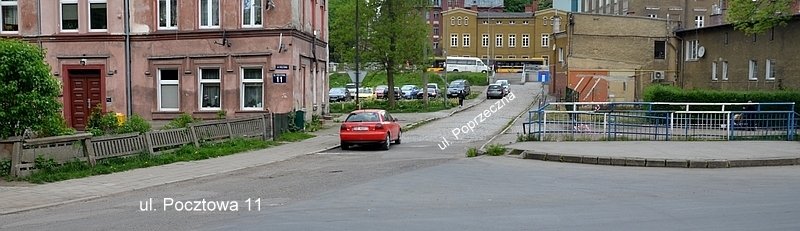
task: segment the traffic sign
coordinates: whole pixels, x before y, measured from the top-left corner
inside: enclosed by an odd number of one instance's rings
[[[359,72],[358,81],[356,81],[356,72],[354,71],[348,71],[348,73],[351,79],[354,83],[357,82],[363,82],[364,79],[367,73],[366,71],[361,71]]]

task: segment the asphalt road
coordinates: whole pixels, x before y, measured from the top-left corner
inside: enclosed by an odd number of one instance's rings
[[[411,138],[387,151],[359,149],[346,151],[333,150],[227,174],[160,186],[94,200],[15,214],[0,216],[0,230],[800,230],[800,166],[781,167],[714,169],[641,168],[569,164],[524,160],[506,157],[465,158],[463,149],[478,143],[503,127],[503,115],[485,122],[490,127],[443,150],[424,138],[440,136],[439,130],[460,123],[457,116],[428,124],[407,133]],[[238,211],[177,211],[177,205],[164,206],[165,197],[177,201],[218,201],[230,206],[233,200],[238,203]],[[482,110],[483,105],[477,105],[474,110]],[[191,206],[195,210],[204,208]]]

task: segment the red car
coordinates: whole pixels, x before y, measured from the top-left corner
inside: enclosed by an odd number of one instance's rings
[[[392,141],[396,144],[401,144],[402,129],[396,118],[393,118],[387,111],[378,109],[367,109],[365,110],[358,110],[351,112],[341,126],[340,131],[341,149],[348,150],[352,144],[380,144],[381,150],[389,150]]]

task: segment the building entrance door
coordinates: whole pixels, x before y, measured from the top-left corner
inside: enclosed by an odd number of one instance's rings
[[[69,88],[69,93],[70,99],[68,103],[71,115],[70,124],[77,130],[82,131],[86,129],[88,121],[92,108],[103,105],[101,78],[101,69],[74,69],[72,70],[68,70]]]

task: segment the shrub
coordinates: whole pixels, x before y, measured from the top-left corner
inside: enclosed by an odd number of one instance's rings
[[[0,160],[0,177],[4,177],[9,175],[10,174],[11,166],[11,159],[9,158],[2,158],[4,159]]]
[[[709,90],[695,89],[697,90],[684,90],[677,87],[669,86],[653,85],[644,89],[643,94],[644,100],[650,102],[686,102],[709,103],[744,103],[748,101],[759,102],[794,102],[800,105],[800,91],[794,90],[766,91],[731,91]],[[680,106],[666,106],[659,105],[653,108],[656,110],[681,110]],[[784,105],[780,106],[768,106],[764,109],[775,110],[791,110],[789,106]],[[720,106],[697,106],[696,110],[720,110]],[[796,107],[795,110],[800,112],[800,107]]]
[[[50,117],[44,121],[40,129],[36,133],[37,137],[46,137],[68,135],[75,134],[76,130],[68,126],[67,122],[61,114],[57,114]]]
[[[466,79],[474,86],[484,86],[488,85],[486,73],[472,73],[460,72],[458,73],[447,73],[447,81],[452,81],[458,79]],[[416,85],[422,87],[422,72],[416,72],[414,73],[398,73],[394,74],[395,87],[399,87],[406,84]],[[381,71],[381,72],[369,72],[360,85],[366,87],[374,87],[380,85],[388,85],[388,82],[386,73]],[[332,87],[343,87],[348,83],[352,82],[347,74],[334,73],[330,75],[329,86]],[[428,73],[428,83],[437,83],[440,88],[444,88],[448,85],[444,83],[443,73]]]
[[[467,150],[466,155],[466,157],[476,157],[478,152],[477,149],[478,148],[471,147]]]
[[[388,100],[364,100],[360,101],[362,109],[385,109],[393,113],[429,112],[443,110],[452,108],[458,105],[458,99],[448,99],[448,104],[445,108],[444,101],[440,98],[430,100],[427,109],[424,105],[422,100],[399,100],[395,101],[395,108],[390,108]],[[330,110],[331,113],[349,113],[357,109],[354,101],[349,102],[345,102],[331,103]]]
[[[116,115],[116,113],[112,111],[107,113],[102,113],[102,106],[98,105],[97,107],[93,108],[87,122],[87,129],[91,132],[96,136],[101,136],[107,134],[112,134],[118,129],[119,125],[119,120]]]
[[[179,116],[175,118],[168,124],[163,128],[167,129],[186,128],[188,124],[201,121],[201,119],[197,119],[193,118],[190,114],[184,113],[179,115]]]
[[[119,134],[129,133],[133,132],[137,132],[140,134],[151,131],[151,124],[147,121],[139,116],[134,114],[129,118],[117,129],[116,133]]]
[[[61,91],[61,87],[57,79],[51,76],[51,68],[45,61],[45,52],[31,43],[16,39],[8,39],[0,38],[0,109],[0,139],[21,135],[29,128],[33,131],[41,131],[43,126],[49,126],[46,121],[61,113],[62,105],[57,99]]]

